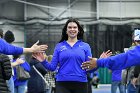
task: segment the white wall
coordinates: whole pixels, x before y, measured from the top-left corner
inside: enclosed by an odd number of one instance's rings
[[[10,19],[14,19],[23,20],[24,16],[24,11],[23,4],[22,3],[18,3],[13,1],[9,1],[11,2],[8,2],[0,4],[0,17],[4,17]]]
[[[67,11],[60,16],[59,18],[65,18],[73,16],[73,17],[77,17],[92,18],[97,16],[96,13],[98,9],[99,17],[99,18],[104,17],[110,18],[114,17],[121,18],[126,18],[130,17],[133,18],[140,17],[140,0],[94,0],[77,0],[77,2],[69,9],[68,10],[67,9],[68,5],[70,4],[69,1],[76,1],[74,0],[60,0],[59,2],[56,0],[25,0],[28,1],[27,4],[27,7],[24,7],[24,4],[13,0],[13,1],[6,2],[4,3],[0,3],[0,17],[4,17],[24,20],[24,15],[27,14],[27,17],[30,18],[49,18],[49,17],[47,13],[49,13],[53,16],[56,17],[60,14],[65,10]],[[97,1],[99,6],[98,7],[96,5],[96,1]],[[25,9],[27,10],[26,14],[24,10]],[[28,3],[32,3],[30,4],[28,4]],[[96,7],[99,8],[97,9],[96,8]],[[82,11],[84,12],[79,12]]]
[[[40,8],[44,11],[51,14],[56,17],[60,16],[58,15],[60,14],[64,11],[65,11],[62,16],[58,17],[60,18],[64,18],[73,16],[74,17],[91,17],[93,16],[93,12],[94,12],[96,11],[92,11],[90,10],[94,8],[93,7],[95,8],[97,6],[92,6],[91,7],[92,1],[89,1],[85,2],[87,1],[81,2],[83,1],[79,2],[81,1],[78,2],[78,1],[75,3],[73,5],[70,9],[67,9],[69,5],[69,3],[67,2],[56,2],[58,3],[51,1],[52,2],[47,2],[46,0],[46,3],[42,2],[35,2],[38,3],[40,5],[41,5],[43,6],[38,8]],[[30,18],[35,17],[44,18],[48,18],[49,16],[41,11],[35,7],[31,5],[27,5],[27,16]],[[46,4],[46,8],[45,6]]]
[[[114,17],[123,18],[132,17],[130,18],[140,17],[140,11],[139,13],[140,9],[140,1],[136,0],[100,0],[99,3],[99,16],[102,17],[109,17],[107,18]]]

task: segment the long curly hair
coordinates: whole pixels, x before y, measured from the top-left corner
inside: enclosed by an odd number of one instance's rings
[[[83,40],[83,37],[84,31],[82,27],[78,21],[79,20],[77,20],[74,18],[70,18],[66,23],[63,28],[62,31],[61,40],[58,42],[63,42],[64,40],[68,40],[68,36],[66,32],[67,31],[67,27],[70,22],[72,22],[76,23],[78,27],[78,31],[79,31],[77,36],[78,40]]]

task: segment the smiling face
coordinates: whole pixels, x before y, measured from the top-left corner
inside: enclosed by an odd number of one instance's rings
[[[63,28],[62,30],[62,34],[61,39],[59,42],[63,42],[64,40],[67,41],[69,39],[73,39],[77,40],[75,39],[79,40],[83,40],[83,37],[84,31],[82,27],[76,19],[72,18],[70,18],[66,23]]]
[[[67,30],[67,34],[69,38],[77,38],[78,32],[78,27],[76,23],[74,22],[70,22],[69,24],[68,22]]]

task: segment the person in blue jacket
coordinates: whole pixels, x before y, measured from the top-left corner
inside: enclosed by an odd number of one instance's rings
[[[2,36],[3,36],[3,31],[4,30],[0,29],[0,33],[1,35],[0,36],[0,53],[10,55],[16,55],[26,53],[30,53],[35,52],[42,51],[46,50],[48,46],[46,45],[36,45],[40,42],[38,41],[30,48],[23,48],[12,45],[6,42],[3,38],[3,37],[1,37]]]
[[[110,70],[112,74],[112,78],[111,89],[111,93],[117,93],[117,88],[119,88],[119,93],[125,93],[125,87],[122,82],[122,70]]]
[[[85,69],[90,70],[94,68],[101,67],[106,67],[112,70],[116,70],[123,69],[133,66],[140,65],[140,42],[136,42],[138,43],[136,47],[124,53],[121,53],[117,55],[105,58],[101,58],[97,59],[98,58],[93,58],[89,57],[90,59],[90,61],[87,61],[82,64],[82,68]],[[139,31],[138,29],[134,31],[134,41],[136,38],[140,38],[140,29]]]
[[[52,60],[49,64],[45,59],[43,55],[43,53],[34,53],[34,58],[35,58],[41,62],[43,66],[49,70],[54,71],[57,67],[59,64],[58,74],[57,72],[56,79],[56,93],[87,93],[88,89],[87,88],[87,72],[81,68],[81,64],[84,62],[89,60],[88,56],[92,56],[90,47],[88,43],[83,42],[83,37],[84,31],[83,29],[77,20],[73,18],[70,18],[66,23],[62,31],[62,36],[60,42],[56,45],[53,56]]]
[[[17,78],[17,74],[16,65],[14,68],[14,74],[13,78],[14,82],[14,93],[24,93],[28,90],[26,90],[28,80],[20,80]],[[30,67],[29,63],[24,60],[21,58],[20,59],[20,55],[13,55],[13,63],[17,62],[17,61],[21,64],[18,64],[22,67],[23,67],[24,70],[28,72],[30,71]]]

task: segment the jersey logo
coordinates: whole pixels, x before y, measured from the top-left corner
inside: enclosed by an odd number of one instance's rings
[[[81,45],[79,45],[79,47],[84,47]]]
[[[63,51],[67,49],[67,47],[66,46],[62,46],[60,47],[61,51]]]

